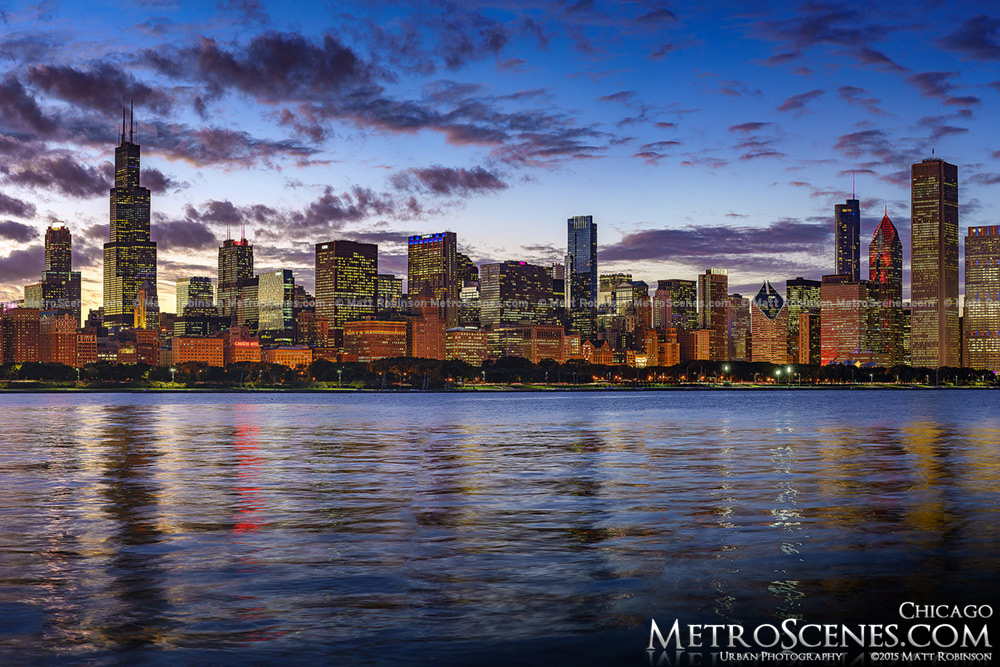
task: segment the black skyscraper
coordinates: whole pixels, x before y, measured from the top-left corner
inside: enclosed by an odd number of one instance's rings
[[[155,291],[157,277],[156,262],[156,243],[150,240],[150,191],[139,185],[140,165],[140,146],[134,142],[134,117],[129,118],[127,140],[124,110],[119,145],[115,150],[115,187],[110,190],[110,229],[109,242],[104,245],[104,325],[110,328],[125,329],[136,326],[134,314],[139,307],[136,299],[144,282],[153,287],[151,295],[146,291],[144,309],[148,323],[157,322],[158,308]]]
[[[858,199],[847,199],[846,204],[836,204],[835,209],[835,219],[836,223],[835,238],[835,275],[850,275],[852,281],[857,282],[860,278],[860,209]]]
[[[596,307],[598,287],[597,258],[597,226],[592,216],[575,216],[567,220],[568,238],[568,246],[565,271],[565,290],[570,318],[570,330],[579,334],[584,341],[594,339],[596,327]]]

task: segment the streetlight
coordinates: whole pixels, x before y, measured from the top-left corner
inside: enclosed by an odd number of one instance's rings
[[[780,382],[780,376],[782,372],[780,368],[775,371],[776,383],[776,384]]]
[[[338,388],[342,388],[342,369],[338,369]]]
[[[171,383],[173,384],[175,381],[175,374],[176,370],[175,366],[170,368],[171,376]]]
[[[787,376],[787,383],[789,387],[792,374],[792,368],[793,367],[789,366],[786,368]]]

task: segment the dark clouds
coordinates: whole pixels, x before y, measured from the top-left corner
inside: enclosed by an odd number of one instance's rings
[[[811,101],[823,95],[824,91],[819,89],[815,89],[801,94],[795,95],[785,100],[776,110],[780,112],[795,111],[804,110],[805,106]]]
[[[162,173],[159,169],[146,167],[142,169],[140,183],[154,194],[164,193],[168,191],[178,190],[187,187],[187,183],[180,182]]]
[[[709,262],[716,258],[726,258],[817,251],[829,244],[833,226],[827,221],[803,221],[784,220],[765,227],[692,226],[676,229],[662,229],[644,230],[626,234],[619,243],[606,246],[599,251],[599,262],[627,261],[695,261]]]
[[[55,122],[44,114],[34,97],[15,77],[7,76],[0,84],[0,119],[12,129],[27,130],[40,133],[52,133],[56,128]]]
[[[482,167],[476,167],[472,169],[463,169],[449,168],[435,165],[427,168],[413,168],[395,175],[392,180],[395,187],[402,190],[428,192],[435,195],[449,196],[453,195],[468,196],[481,192],[498,191],[508,187],[499,175]]]
[[[29,281],[37,281],[44,268],[44,248],[40,243],[25,248],[12,251],[9,255],[0,258],[0,286],[4,283],[23,284]]]
[[[139,82],[131,75],[126,73],[118,66],[105,61],[86,71],[69,66],[51,65],[39,65],[28,68],[27,79],[31,84],[49,94],[71,103],[85,106],[110,114],[118,114],[130,99],[141,107],[145,107],[162,114],[171,112],[173,105],[171,98],[164,92]]]
[[[839,96],[850,104],[858,105],[877,115],[882,115],[886,112],[879,106],[880,102],[877,98],[869,96],[868,90],[855,86],[842,86],[837,89]]]
[[[270,31],[252,38],[243,50],[225,48],[213,39],[203,37],[197,45],[151,49],[143,53],[146,62],[165,76],[195,80],[208,87],[210,93],[220,94],[224,90],[234,89],[259,101],[271,104],[292,100],[317,99],[361,86],[374,85],[375,70],[335,36],[328,33],[317,43],[307,39],[301,34]]]
[[[967,19],[960,28],[942,39],[938,40],[938,44],[947,49],[965,54],[967,59],[990,61],[1000,60],[1000,18],[993,18],[983,15],[977,15]]]
[[[152,240],[157,242],[159,250],[164,251],[189,250],[209,250],[218,244],[217,236],[203,223],[190,220],[172,220],[170,221],[158,221],[152,227]]]
[[[35,228],[24,224],[9,220],[0,220],[0,238],[15,242],[24,243],[31,241],[39,237],[39,233]]]
[[[0,167],[0,173],[4,174],[8,183],[40,189],[51,189],[71,197],[84,198],[106,194],[109,188],[109,182],[99,169],[82,164],[69,155],[64,154],[45,157],[24,163],[12,168]]]
[[[18,217],[27,218],[34,217],[36,212],[36,208],[34,204],[19,199],[0,192],[0,214],[11,215]]]

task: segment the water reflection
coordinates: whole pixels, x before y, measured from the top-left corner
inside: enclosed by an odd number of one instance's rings
[[[940,603],[982,602],[983,592],[996,590],[998,420],[988,394],[956,393],[950,406],[927,407],[918,394],[887,393],[877,416],[849,392],[785,394],[764,405],[756,395],[698,393],[543,396],[387,395],[86,395],[78,397],[0,397],[0,403],[28,416],[14,425],[0,453],[0,615],[14,603],[44,610],[44,622],[0,633],[0,652],[17,649],[104,659],[125,650],[141,653],[170,647],[173,655],[194,660],[210,646],[260,656],[379,662],[467,661],[467,651],[571,641],[614,652],[614,633],[635,633],[639,647],[650,617],[698,622],[766,622],[793,617],[818,622],[880,623],[903,599]]]
[[[101,636],[100,641],[106,641],[122,648],[134,648],[159,642],[172,626],[165,613],[169,606],[163,587],[164,576],[160,543],[162,535],[156,524],[158,497],[155,473],[158,443],[149,434],[156,414],[148,407],[126,406],[107,406],[103,413],[103,425],[99,430],[102,476],[99,484],[100,508],[110,523],[105,532],[103,549],[107,555],[101,575],[108,577],[106,596],[115,598],[97,606],[90,621]]]

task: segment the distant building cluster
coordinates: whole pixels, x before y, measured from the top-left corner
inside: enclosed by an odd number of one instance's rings
[[[932,368],[961,366],[1000,371],[1000,234],[997,226],[969,227],[965,240],[965,302],[959,311],[958,167],[936,158],[912,165],[911,300],[903,302],[903,249],[899,234],[886,212],[868,244],[868,279],[862,279],[860,204],[855,197],[835,206],[834,272],[818,281],[789,278],[783,295],[767,280],[751,298],[729,293],[729,274],[725,268],[710,268],[693,280],[676,278],[657,281],[655,289],[627,273],[599,274],[597,226],[591,215],[568,218],[565,262],[546,267],[515,260],[477,266],[458,250],[458,237],[451,231],[409,237],[405,294],[402,277],[378,273],[378,245],[339,238],[315,244],[315,295],[308,294],[289,269],[255,274],[254,248],[245,237],[225,239],[219,249],[217,276],[190,276],[177,281],[175,314],[160,312],[156,289],[156,243],[150,240],[150,195],[139,183],[140,150],[123,115],[111,200],[109,239],[104,248],[104,301],[81,325],[80,274],[71,267],[71,233],[63,223],[52,224],[45,235],[45,265],[40,283],[26,286],[24,302],[0,310],[0,363],[56,362],[78,367],[97,361],[170,365],[194,362],[217,366],[256,361],[298,367],[319,359],[366,362],[395,356],[464,361],[474,365],[507,356],[635,366],[668,366],[691,360],[740,360],[787,364],[909,365]]]

